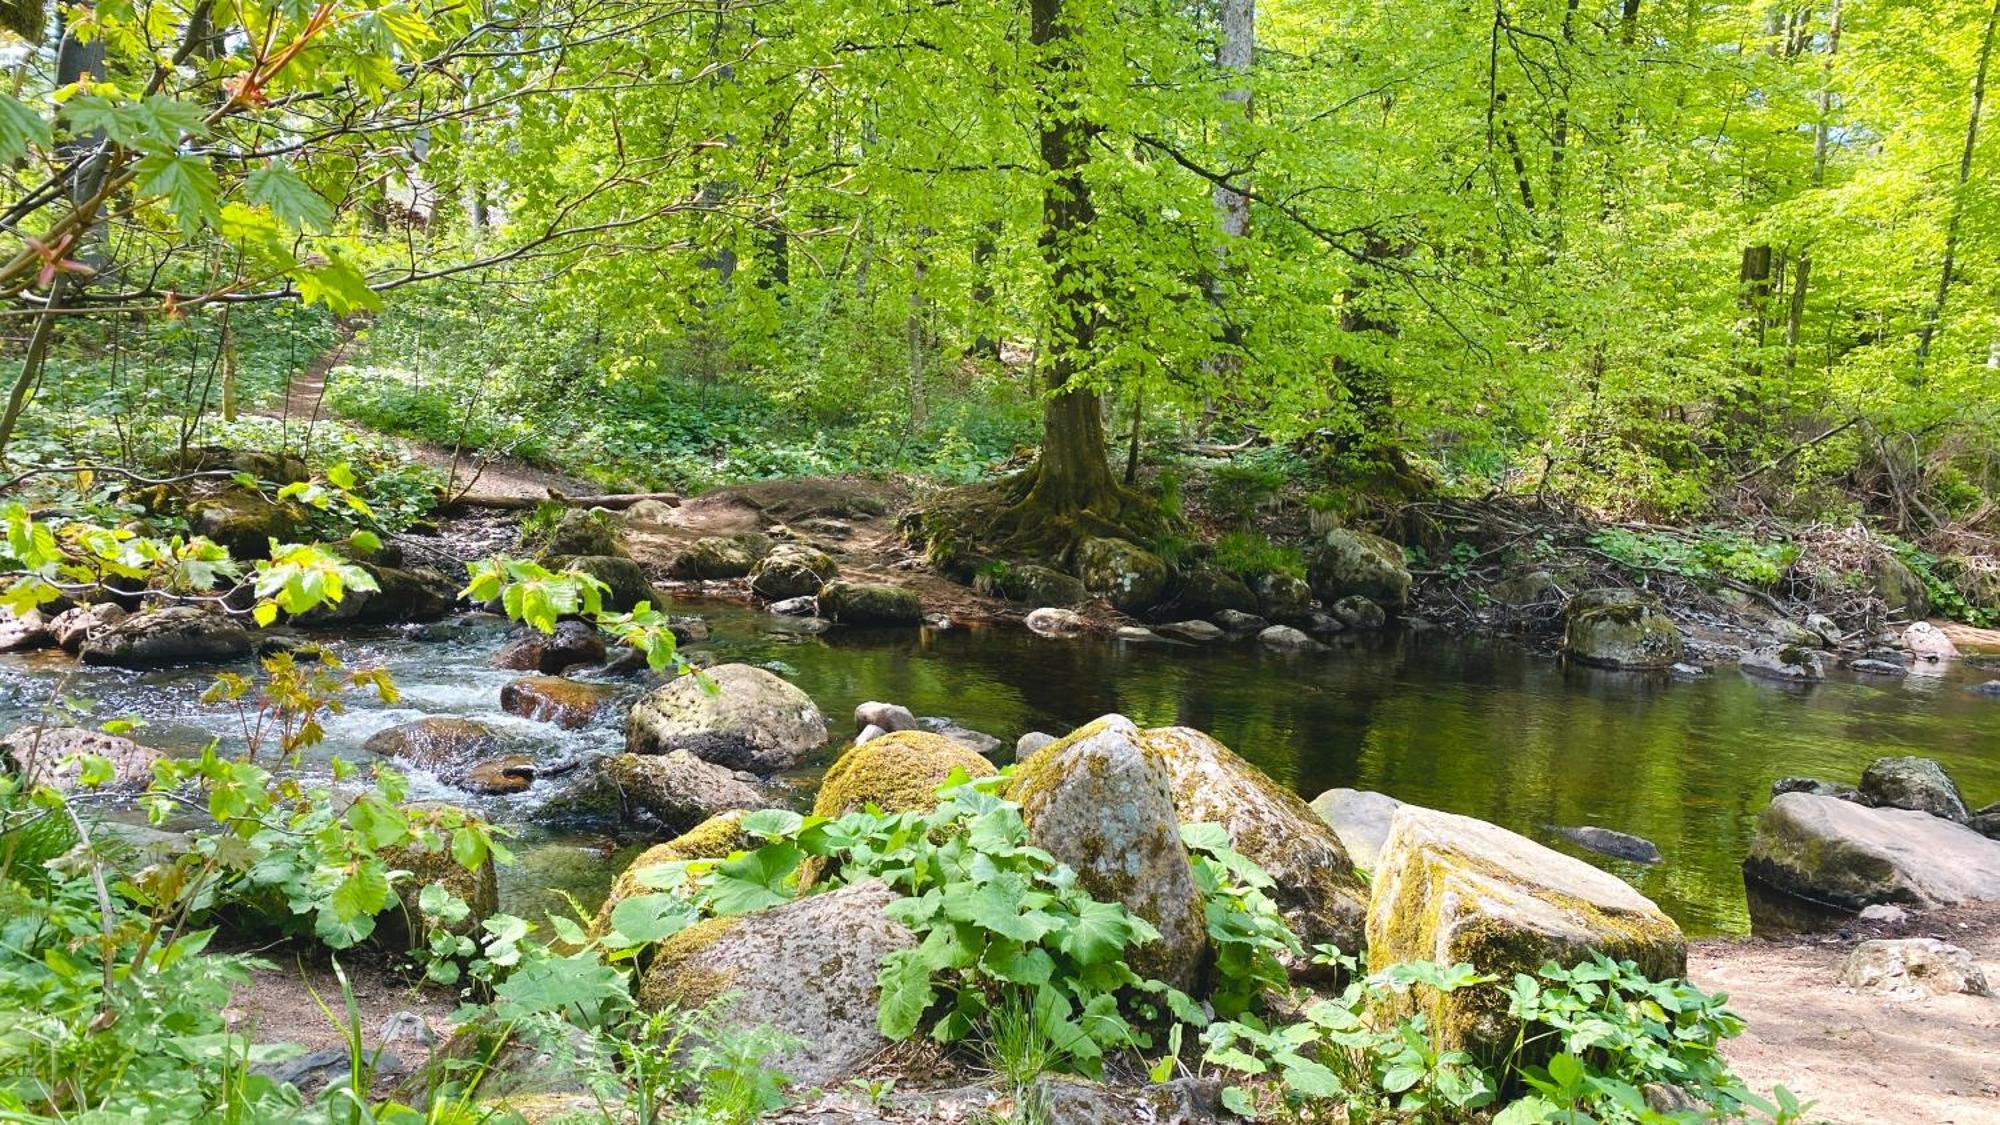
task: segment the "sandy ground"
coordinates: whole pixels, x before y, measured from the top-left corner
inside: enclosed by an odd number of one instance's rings
[[[258,971],[249,985],[237,990],[224,1014],[233,1029],[246,1031],[258,1042],[288,1042],[302,1045],[310,1051],[345,1046],[345,1029],[320,1009],[321,1002],[342,1022],[347,1018],[341,983],[326,960],[299,961],[287,953],[265,953],[273,967]],[[448,1035],[457,1001],[448,991],[435,988],[420,989],[357,956],[344,966],[353,994],[364,1041],[371,1049],[380,1043],[383,1026],[397,1013],[408,1012],[423,1019],[440,1041]],[[415,1062],[422,1062],[422,1047],[415,1047]]]
[[[1841,969],[1854,946],[1870,936],[1930,936],[1964,947],[1981,960],[1988,979],[2000,986],[2000,906],[1928,916],[1891,927],[1851,926],[1840,934],[1776,941],[1698,942],[1690,951],[1689,977],[1702,988],[1727,992],[1731,1007],[1746,1019],[1749,1029],[1725,1050],[1735,1069],[1755,1090],[1780,1084],[1814,1105],[1807,1120],[1854,1125],[1991,1125],[2000,1124],[2000,998],[1955,995],[1901,999],[1842,986]]]

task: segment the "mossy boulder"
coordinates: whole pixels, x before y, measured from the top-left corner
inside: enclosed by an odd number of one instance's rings
[[[589,725],[601,715],[611,703],[612,690],[604,685],[576,681],[554,676],[536,675],[511,681],[501,688],[500,703],[503,711],[533,720],[551,722],[566,729],[579,729]]]
[[[435,769],[460,765],[472,759],[498,753],[501,742],[490,728],[474,720],[447,716],[428,716],[424,718],[378,731],[362,743],[362,750],[419,766]]]
[[[764,802],[758,791],[730,770],[703,760],[685,749],[661,755],[625,753],[604,758],[601,769],[623,796],[627,813],[645,813],[673,832],[684,832],[715,815],[732,810],[760,807]]]
[[[1331,603],[1329,613],[1345,630],[1368,631],[1380,629],[1386,626],[1388,619],[1387,610],[1363,595],[1353,594],[1341,598]]]
[[[1329,604],[1351,595],[1363,596],[1391,612],[1401,611],[1407,604],[1411,581],[1402,549],[1394,543],[1377,535],[1346,528],[1334,528],[1326,533],[1322,542],[1308,554],[1308,582],[1320,600]]]
[[[266,450],[232,448],[218,445],[192,446],[172,460],[171,465],[181,472],[210,472],[225,471],[248,474],[263,483],[282,485],[306,482],[309,478],[309,470],[305,461],[297,455]]]
[[[643,568],[631,558],[617,555],[581,555],[551,560],[554,568],[567,572],[586,574],[605,584],[607,588],[601,598],[605,609],[616,612],[628,612],[641,601],[649,602],[658,610],[664,603],[654,590]]]
[[[1115,608],[1128,613],[1144,610],[1158,603],[1165,591],[1169,576],[1168,567],[1159,556],[1126,540],[1106,537],[1084,539],[1075,549],[1074,565],[1087,591],[1108,599]]]
[[[768,601],[777,601],[816,594],[823,586],[838,576],[838,566],[826,552],[805,544],[791,543],[779,545],[757,562],[750,572],[750,584],[753,594]]]
[[[475,868],[467,868],[453,856],[450,832],[433,831],[433,846],[399,845],[380,850],[380,857],[389,868],[405,870],[412,874],[394,884],[400,905],[392,909],[384,933],[405,938],[412,948],[422,940],[423,926],[419,900],[423,887],[437,883],[470,906],[468,917],[452,928],[461,934],[479,933],[482,922],[499,911],[497,868],[490,854]],[[463,812],[450,806],[423,804],[405,808],[413,823],[433,816]]]
[[[677,579],[716,581],[740,578],[750,574],[757,561],[757,555],[750,546],[739,540],[720,536],[705,536],[690,542],[675,558],[670,567],[670,574]]]
[[[1961,823],[1967,822],[1970,814],[1967,804],[1957,785],[1940,764],[1929,758],[1905,756],[1878,759],[1869,765],[1862,775],[1859,790],[1864,801],[1873,806],[1914,810]]]
[[[263,559],[270,557],[270,541],[274,539],[282,543],[295,541],[305,522],[304,511],[289,501],[274,501],[251,489],[233,487],[196,501],[188,507],[187,514],[190,530],[228,549],[237,560]]]
[[[172,607],[136,613],[92,633],[79,645],[78,656],[82,663],[130,668],[144,668],[233,661],[250,655],[253,647],[249,633],[231,617],[194,607]]]
[[[640,880],[640,874],[649,868],[669,863],[700,859],[723,859],[737,851],[749,849],[759,842],[742,831],[740,823],[746,809],[734,809],[713,815],[682,834],[664,843],[651,846],[635,856],[614,881],[588,932],[594,939],[612,930],[611,915],[618,904],[631,897],[652,892]]]
[[[607,657],[607,648],[603,637],[594,626],[582,621],[565,620],[557,622],[554,632],[545,633],[530,627],[516,629],[491,660],[494,667],[553,675],[573,666],[601,664]]]
[[[80,791],[82,764],[74,758],[79,755],[93,755],[110,761],[113,775],[105,787],[114,790],[140,790],[152,782],[155,763],[163,756],[161,751],[121,736],[86,728],[29,724],[16,729],[0,740],[0,766],[9,772],[26,775],[30,784],[46,785],[65,792]]]
[[[1174,594],[1160,609],[1161,615],[1176,618],[1210,618],[1217,613],[1226,610],[1256,614],[1260,610],[1257,596],[1246,583],[1235,575],[1214,566],[1202,565],[1190,569],[1182,578]]]
[[[1333,943],[1345,950],[1359,950],[1363,941],[1369,891],[1336,833],[1303,800],[1209,735],[1186,727],[1146,729],[1140,733],[1140,748],[1168,775],[1174,811],[1181,824],[1215,823],[1228,832],[1232,848],[1262,867],[1276,882],[1269,891],[1289,925],[1308,948],[1321,943]]]
[[[1314,597],[1310,584],[1302,578],[1285,574],[1267,574],[1259,577],[1253,586],[1256,599],[1255,612],[1271,621],[1296,625],[1304,622],[1312,616]]]
[[[852,1077],[890,1044],[877,1028],[879,989],[876,982],[884,958],[915,945],[914,935],[884,912],[900,896],[880,882],[870,880],[788,902],[757,914],[713,919],[694,925],[661,943],[638,988],[638,1002],[644,1010],[710,1008],[720,1032],[769,1027],[794,1038],[797,1045],[764,1058],[764,1065],[800,1086],[836,1087]]]
[[[1507,983],[1517,973],[1535,973],[1546,961],[1571,966],[1594,953],[1635,962],[1650,979],[1685,976],[1686,942],[1678,926],[1651,901],[1609,873],[1494,825],[1470,818],[1407,805],[1398,810],[1378,860],[1367,926],[1369,966],[1375,972],[1406,961],[1464,962]],[[1464,1049],[1488,1064],[1502,1060],[1517,1042],[1518,1022],[1507,1017],[1508,1002],[1498,985],[1481,985],[1442,994],[1419,986],[1401,998],[1399,1015],[1413,1009],[1426,1014],[1431,1041],[1438,1050]]]
[[[1914,810],[1870,807],[1838,798],[1803,792],[1778,794],[1761,815],[1744,868],[1746,875],[1776,889],[1815,901],[1854,910],[1878,903],[1898,903],[1925,909],[1973,901],[2000,902],[2000,841],[1989,839],[1967,826]]]
[[[1157,755],[1147,751],[1142,733],[1126,716],[1105,715],[1041,750],[1018,767],[1008,795],[1020,804],[1033,842],[1076,871],[1080,886],[1098,900],[1119,902],[1159,930],[1160,939],[1133,951],[1132,966],[1143,976],[1155,977],[1185,989],[1193,985],[1206,955],[1207,939],[1201,897],[1194,883],[1187,851],[1180,839],[1172,775]]]
[[[1089,599],[1089,595],[1082,580],[1049,567],[1028,563],[995,563],[981,569],[974,577],[973,588],[981,595],[1005,600],[1018,605],[1064,607],[1073,607]]]
[[[953,738],[919,729],[890,732],[848,749],[829,767],[813,804],[813,815],[835,817],[873,805],[887,812],[928,811],[937,805],[936,791],[956,769],[964,769],[970,777],[991,776],[999,771],[989,760]]]
[[[542,540],[542,557],[629,555],[625,540],[624,522],[616,513],[602,509],[573,509],[566,510]]]
[[[1922,621],[1930,611],[1928,592],[1923,579],[1900,558],[1882,550],[1873,556],[1868,565],[1867,576],[1870,589],[1892,616],[1909,621]]]
[[[1565,611],[1564,652],[1581,663],[1605,668],[1643,670],[1664,669],[1680,661],[1686,649],[1679,630],[1655,597],[1637,590],[1609,588],[1580,592],[1571,599]]]
[[[839,624],[855,626],[912,626],[922,623],[922,604],[915,591],[900,585],[837,580],[822,587],[816,597],[820,616]]]
[[[705,671],[713,692],[694,676],[681,676],[641,697],[626,717],[627,749],[638,754],[661,754],[684,748],[713,763],[767,774],[792,767],[829,742],[825,717],[802,690],[766,669],[744,664],[725,664]]]

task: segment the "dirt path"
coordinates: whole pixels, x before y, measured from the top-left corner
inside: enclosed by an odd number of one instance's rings
[[[2000,1121],[2000,998],[1957,995],[1898,998],[1848,987],[1840,983],[1841,969],[1858,941],[1877,936],[1933,936],[1963,947],[1981,961],[1989,980],[2000,984],[2000,910],[1989,905],[1977,911],[1926,915],[1892,927],[1852,926],[1841,934],[1777,941],[1718,941],[1697,943],[1690,950],[1689,977],[1702,988],[1728,993],[1730,1006],[1747,1020],[1747,1032],[1724,1049],[1732,1065],[1751,1088],[1766,1091],[1778,1083],[1814,1105],[1806,1120],[1847,1125],[1987,1125]]]

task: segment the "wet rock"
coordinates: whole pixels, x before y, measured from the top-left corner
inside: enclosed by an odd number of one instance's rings
[[[79,647],[78,658],[85,664],[140,668],[232,661],[250,655],[253,646],[248,631],[228,617],[193,607],[174,607],[136,613],[90,634]]]
[[[919,720],[920,729],[944,736],[970,748],[976,753],[983,755],[992,755],[1004,745],[999,738],[966,727],[946,717],[927,716]]]
[[[1026,563],[1001,563],[983,569],[974,575],[974,590],[984,596],[998,598],[1017,604],[1037,606],[1074,607],[1088,600],[1089,595],[1081,579],[1044,566]]]
[[[429,716],[378,731],[362,743],[364,751],[419,766],[435,769],[462,764],[470,759],[496,754],[500,748],[499,738],[485,725],[469,719],[444,716]]]
[[[1771,784],[1770,793],[1774,798],[1782,794],[1796,792],[1860,802],[1861,796],[1857,789],[1820,779],[1804,777],[1785,777],[1776,780]]]
[[[1900,559],[1887,552],[1878,552],[1869,564],[1868,575],[1874,592],[1891,614],[1906,620],[1919,621],[1927,615],[1929,608],[1927,591],[1923,580]]]
[[[1707,678],[1709,674],[1707,669],[1699,665],[1683,662],[1671,665],[1669,670],[1676,679],[1687,681],[1694,681]]]
[[[1262,867],[1276,882],[1268,891],[1289,925],[1308,947],[1329,942],[1349,951],[1361,948],[1369,892],[1337,834],[1304,801],[1212,737],[1190,728],[1152,728],[1139,733],[1144,754],[1163,768],[1168,776],[1174,811],[1181,825],[1205,823],[1219,825],[1228,834],[1232,848]]]
[[[548,535],[542,551],[544,556],[625,556],[630,554],[626,545],[623,521],[618,515],[603,509],[572,509],[565,511]]]
[[[817,598],[812,596],[802,596],[789,598],[771,602],[766,607],[767,612],[775,615],[793,617],[814,617],[817,613]]]
[[[817,601],[820,614],[837,624],[852,626],[915,626],[923,623],[922,603],[914,590],[892,584],[839,581],[830,582],[819,590]]]
[[[1679,927],[1648,899],[1610,874],[1494,825],[1466,817],[1408,806],[1397,812],[1379,858],[1368,920],[1368,960],[1372,971],[1405,961],[1468,962],[1505,980],[1518,972],[1532,974],[1548,960],[1569,966],[1593,952],[1633,962],[1655,980],[1685,976],[1686,944]],[[1519,1024],[1507,1016],[1507,1000],[1498,989],[1475,988],[1441,993],[1418,987],[1400,1003],[1427,1016],[1431,1041],[1438,1050],[1464,1049],[1481,1058],[1500,1059],[1515,1045]]]
[[[228,549],[232,557],[240,561],[270,558],[270,541],[275,540],[282,544],[295,541],[305,524],[304,512],[296,504],[269,499],[255,490],[232,487],[192,503],[186,511],[190,530]]]
[[[1024,1120],[1069,1125],[1211,1125],[1226,1119],[1218,1104],[1219,1084],[1187,1077],[1166,1083],[1137,1086],[1110,1086],[1078,1078],[1046,1074],[1034,1081],[1021,1098]]]
[[[1030,612],[1023,622],[1031,632],[1044,637],[1060,638],[1075,637],[1089,630],[1088,623],[1084,617],[1072,610],[1055,607],[1043,607]]]
[[[2000,698],[2000,680],[1991,680],[1968,688],[1972,692],[1989,697]]]
[[[9,772],[25,775],[31,785],[46,785],[68,793],[85,790],[81,782],[82,763],[74,759],[84,755],[100,757],[110,761],[112,776],[103,788],[114,790],[143,789],[152,782],[155,762],[164,756],[160,751],[127,738],[87,728],[28,724],[17,728],[0,741],[0,762]]]
[[[1664,669],[1682,660],[1684,645],[1680,632],[1654,597],[1632,589],[1598,589],[1575,594],[1565,611],[1565,652],[1579,662],[1614,669]]]
[[[1818,648],[1824,647],[1825,641],[1821,635],[1805,626],[1786,618],[1778,618],[1768,623],[1766,633],[1779,647],[1795,647]]]
[[[491,660],[493,667],[553,675],[573,666],[602,664],[606,658],[607,650],[603,637],[593,626],[581,621],[565,620],[558,622],[553,633],[525,627],[515,631]]]
[[[1958,658],[1960,654],[1955,645],[1942,630],[1926,621],[1919,621],[1909,626],[1903,633],[1901,639],[1903,646],[1920,663],[1934,663]]]
[[[721,812],[761,807],[765,802],[755,788],[738,778],[733,771],[706,761],[683,749],[664,754],[618,754],[604,760],[602,770],[623,794],[628,812],[645,812],[672,831],[684,831]]]
[[[1850,910],[1885,901],[1926,909],[1969,901],[2000,901],[2000,842],[1985,838],[1964,825],[1912,810],[1867,807],[1850,801],[1804,793],[1779,794],[1761,814],[1744,872],[1778,890]]]
[[[1205,643],[1222,639],[1226,635],[1221,627],[1209,621],[1189,620],[1156,626],[1154,630],[1157,634],[1175,639],[1197,643]]]
[[[1098,537],[1083,540],[1076,550],[1075,565],[1085,587],[1090,593],[1106,597],[1115,608],[1128,613],[1145,609],[1157,603],[1165,590],[1168,574],[1167,566],[1158,556],[1126,540]]]
[[[1658,864],[1662,859],[1660,851],[1652,842],[1641,837],[1595,826],[1549,826],[1551,831],[1586,849],[1610,857],[1645,864]]]
[[[878,976],[885,957],[915,945],[915,936],[884,913],[899,896],[880,882],[866,881],[783,904],[758,914],[714,919],[697,924],[662,942],[638,989],[639,1006],[650,1011],[672,1006],[692,1010],[708,1006],[720,1029],[745,1032],[766,1025],[795,1039],[797,1046],[764,1058],[763,1065],[802,1086],[835,1087],[853,1076],[890,1045],[877,1028]]]
[[[1347,629],[1361,631],[1382,629],[1387,624],[1387,614],[1381,606],[1361,595],[1351,595],[1335,601],[1329,607],[1330,614]]]
[[[1961,792],[1940,764],[1928,758],[1905,756],[1878,759],[1868,766],[1861,777],[1860,794],[1866,803],[1879,807],[1908,809],[1963,823],[1969,818],[1969,811]]]
[[[1308,652],[1321,650],[1326,647],[1300,630],[1285,625],[1272,625],[1258,634],[1258,641],[1265,647],[1276,651],[1293,652]]]
[[[1016,762],[1024,761],[1037,751],[1059,740],[1055,736],[1043,732],[1032,731],[1023,734],[1017,739],[1014,752]]]
[[[1143,626],[1131,625],[1124,625],[1116,628],[1113,633],[1114,639],[1128,643],[1145,643],[1157,641],[1161,638],[1154,631]]]
[[[375,590],[349,589],[340,603],[323,605],[294,620],[301,625],[321,625],[337,623],[366,624],[436,621],[450,614],[456,606],[456,586],[437,571],[426,568],[397,568],[365,562],[357,564],[371,576],[377,586]]]
[[[1364,869],[1373,870],[1383,844],[1386,840],[1396,812],[1405,804],[1385,794],[1348,788],[1335,788],[1323,792],[1310,803],[1311,810],[1331,827],[1354,863]]]
[[[858,729],[871,725],[877,726],[885,732],[908,731],[918,727],[917,717],[907,708],[896,704],[869,700],[857,706],[854,713],[854,721]]]
[[[1824,657],[1816,651],[1794,645],[1767,647],[1744,653],[1739,660],[1739,667],[1743,673],[1761,679],[1794,683],[1815,683],[1825,679]]]
[[[1208,618],[1224,610],[1255,614],[1260,609],[1257,596],[1246,583],[1235,575],[1210,565],[1201,565],[1190,569],[1180,582],[1179,588],[1161,612],[1185,617]]]
[[[1849,666],[1853,672],[1869,675],[1892,677],[1903,677],[1909,674],[1909,668],[1902,663],[1870,658],[1861,658],[1853,661]]]
[[[487,795],[506,795],[526,791],[535,781],[537,774],[534,759],[527,755],[513,754],[477,761],[451,779],[451,783],[476,793]]]
[[[1248,634],[1258,632],[1268,627],[1270,623],[1265,619],[1255,614],[1233,609],[1225,609],[1215,612],[1210,619],[1228,634]]]
[[[79,651],[83,643],[95,632],[124,620],[129,614],[120,606],[111,602],[100,602],[89,605],[77,606],[64,611],[49,622],[49,633],[56,646],[73,654]],[[0,641],[0,649],[5,649],[4,641]]]
[[[697,615],[673,615],[668,618],[668,626],[677,643],[683,646],[707,641],[710,637],[711,631],[705,619]]]
[[[1961,994],[1988,997],[1994,993],[1978,961],[1967,949],[1932,938],[1918,938],[1865,941],[1855,948],[1842,969],[1842,983],[1855,988],[1881,992],[1900,997]]]
[[[1346,632],[1348,627],[1338,618],[1328,612],[1316,611],[1307,616],[1302,625],[1310,634],[1324,637]]]
[[[624,518],[628,524],[655,525],[666,525],[673,521],[674,506],[657,499],[646,499],[635,502],[624,510]]]
[[[1207,941],[1200,896],[1194,884],[1186,850],[1179,837],[1171,774],[1143,748],[1140,732],[1125,716],[1108,714],[1018,764],[1009,797],[1021,804],[1032,841],[1077,872],[1079,885],[1097,899],[1117,902],[1154,925],[1161,939],[1132,951],[1134,970],[1184,988],[1191,985],[1206,953]]]
[[[1805,627],[1819,637],[1823,645],[1830,647],[1838,645],[1846,635],[1835,620],[1822,613],[1813,613],[1806,617],[1804,623]]]
[[[653,588],[643,568],[631,558],[617,555],[587,555],[551,560],[552,569],[586,574],[606,584],[607,589],[602,595],[603,608],[615,612],[628,612],[641,602],[649,602],[655,609],[664,604]]]
[[[1313,593],[1310,585],[1305,580],[1292,575],[1280,574],[1267,574],[1259,577],[1253,585],[1257,603],[1250,609],[1275,623],[1302,624],[1311,616],[1313,607]]]
[[[739,540],[720,536],[706,536],[695,540],[682,549],[670,565],[669,573],[677,579],[715,581],[741,578],[750,574],[757,561],[756,555],[750,547]]]
[[[724,859],[735,852],[749,849],[758,842],[741,830],[740,820],[749,809],[736,809],[716,814],[671,840],[651,847],[638,854],[615,880],[588,933],[594,939],[612,930],[611,915],[619,903],[631,897],[653,891],[641,881],[643,871],[663,864],[701,859]]]
[[[872,805],[886,812],[928,812],[937,806],[936,790],[957,770],[964,770],[969,777],[986,777],[999,772],[992,763],[960,741],[932,732],[905,729],[884,735],[848,749],[827,771],[813,805],[813,815],[832,818]]]
[[[1968,818],[1967,826],[1989,838],[2000,839],[2000,801],[1973,812]]]
[[[532,720],[550,722],[566,729],[579,729],[589,725],[602,715],[611,702],[612,690],[601,684],[584,683],[555,676],[530,676],[511,681],[501,688],[500,703],[503,711]]]
[[[39,609],[32,609],[18,614],[10,610],[0,611],[0,652],[18,652],[44,649],[55,643],[49,616]]]
[[[823,551],[803,544],[782,544],[758,561],[750,572],[750,589],[758,597],[773,601],[812,596],[838,576],[839,570],[833,559]]]
[[[1379,536],[1344,528],[1336,528],[1326,533],[1322,544],[1308,555],[1308,582],[1320,601],[1329,605],[1349,596],[1363,597],[1385,609],[1399,611],[1407,605],[1411,579],[1401,547]]]
[[[764,774],[790,768],[827,744],[826,719],[803,691],[768,670],[744,664],[724,664],[705,672],[713,693],[696,676],[682,676],[646,694],[627,715],[627,750],[643,754],[661,754],[684,748],[714,763]]]

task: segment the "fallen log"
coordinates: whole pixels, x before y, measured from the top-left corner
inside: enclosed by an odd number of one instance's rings
[[[546,497],[486,495],[463,495],[447,500],[439,506],[446,513],[467,508],[499,510],[531,510],[547,503],[553,503],[572,508],[586,508],[601,507],[615,510],[628,508],[642,501],[657,501],[672,507],[679,506],[683,500],[678,494],[663,492],[606,494],[569,496],[551,490]]]

